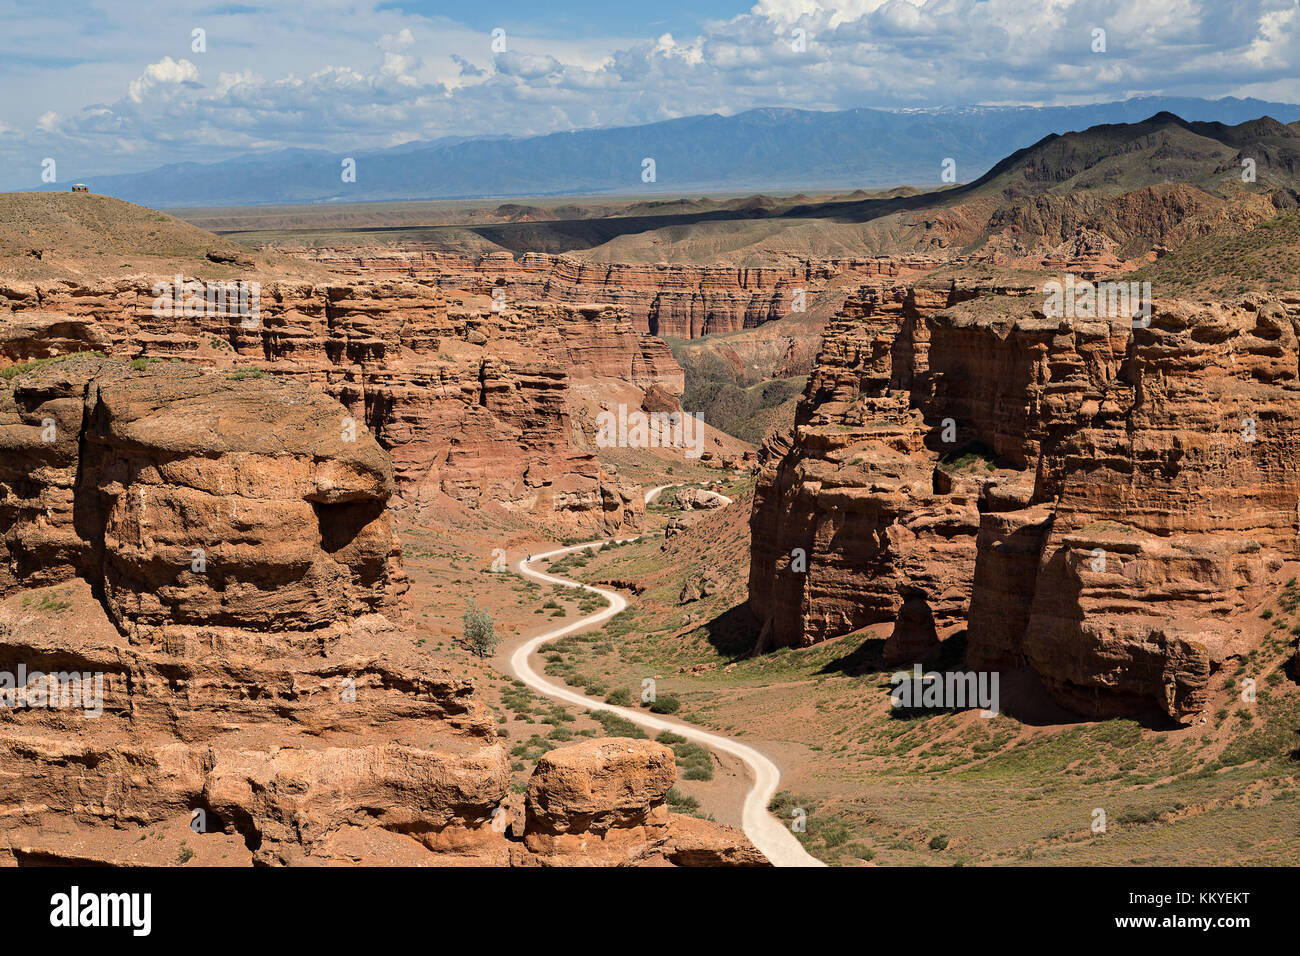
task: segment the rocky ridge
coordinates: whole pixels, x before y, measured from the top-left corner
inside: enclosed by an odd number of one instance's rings
[[[1226,304],[1155,300],[1149,326],[1125,317],[1057,319],[1044,315],[1041,285],[928,288],[923,285],[863,290],[832,324],[799,409],[793,437],[770,440],[755,499],[750,594],[766,647],[806,644],[872,625],[887,626],[886,660],[918,662],[965,625],[966,662],[981,669],[1030,668],[1057,702],[1090,717],[1154,711],[1185,722],[1204,709],[1213,677],[1226,659],[1246,653],[1260,638],[1250,612],[1289,575],[1298,557],[1296,398],[1300,296],[1251,295]]]
[[[501,289],[509,301],[530,300],[563,303],[599,301],[624,309],[637,330],[651,335],[685,339],[749,328],[786,316],[796,309],[796,290],[803,290],[805,299],[824,289],[892,279],[931,270],[946,260],[927,256],[885,256],[848,259],[795,259],[788,265],[747,267],[589,262],[574,256],[529,252],[516,257],[506,252],[469,255],[414,249],[381,250],[367,249],[312,251],[311,261],[337,269],[350,269],[366,275],[428,277],[445,289],[468,289],[485,295]]]
[[[15,363],[76,351],[95,350],[134,359],[173,358],[210,368],[242,368],[252,375],[273,374],[304,383],[340,401],[393,458],[399,504],[419,504],[443,494],[474,505],[491,503],[588,531],[612,532],[640,527],[641,506],[634,488],[572,442],[570,387],[576,381],[608,379],[680,396],[683,376],[663,341],[635,332],[626,314],[607,305],[519,303],[497,313],[485,298],[445,293],[426,282],[388,280],[332,285],[276,281],[261,289],[260,314],[253,321],[230,310],[156,308],[155,288],[141,281],[119,280],[89,287],[72,283],[0,285],[0,359]]]

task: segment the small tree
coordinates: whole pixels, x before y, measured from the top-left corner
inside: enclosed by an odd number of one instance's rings
[[[486,657],[501,640],[495,633],[493,620],[487,612],[477,608],[471,600],[463,617],[466,639],[471,649],[482,658]]]

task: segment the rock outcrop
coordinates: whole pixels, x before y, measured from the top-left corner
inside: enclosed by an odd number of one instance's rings
[[[351,268],[364,274],[433,278],[445,289],[470,289],[487,295],[499,289],[508,302],[535,300],[556,303],[604,302],[624,310],[639,332],[685,339],[753,327],[790,314],[815,292],[829,287],[898,278],[934,269],[941,260],[927,256],[876,257],[848,259],[796,259],[786,266],[739,267],[590,262],[571,256],[528,252],[517,258],[505,252],[468,256],[416,248],[387,251],[370,249],[313,251],[309,258],[335,268]]]
[[[645,865],[732,865],[764,862],[743,837],[727,828],[668,815],[663,799],[676,774],[670,751],[638,741],[592,741],[572,753],[547,756],[529,792],[529,812],[512,821],[509,763],[491,714],[468,679],[423,651],[404,627],[406,580],[386,506],[395,486],[392,464],[371,434],[348,426],[349,411],[313,387],[275,377],[205,371],[187,364],[72,355],[22,369],[0,380],[0,688],[0,863],[110,864],[199,862],[208,864]]]
[[[277,280],[262,288],[256,316],[242,315],[232,306],[177,308],[165,297],[160,310],[152,286],[123,281],[92,288],[56,286],[0,286],[0,358],[16,363],[76,351],[99,351],[131,358],[179,358],[193,365],[282,376],[310,386],[340,401],[393,459],[399,502],[420,503],[443,494],[474,506],[488,503],[595,532],[640,528],[642,508],[635,489],[574,444],[571,391],[576,382],[607,379],[670,396],[682,394],[682,373],[663,341],[635,331],[627,315],[608,306],[521,304],[496,312],[487,298],[446,294],[427,284],[395,280],[327,286]]]
[[[527,788],[524,846],[545,865],[586,865],[629,862],[698,865],[767,866],[767,861],[732,829],[670,813],[665,799],[677,776],[672,750],[652,741],[622,738],[583,742],[551,752],[540,759]]]
[[[750,581],[751,603],[764,624],[760,649],[809,644],[874,623],[894,621],[904,603],[906,589],[922,587],[940,628],[965,620],[974,565],[973,537],[978,529],[978,483],[963,480],[957,494],[938,493],[934,474],[940,455],[927,450],[927,424],[910,396],[929,371],[930,331],[924,316],[959,301],[962,295],[934,287],[897,287],[889,289],[866,288],[850,299],[826,332],[823,348],[797,412],[794,440],[774,434],[764,451],[751,526],[754,556]]]
[[[90,583],[119,627],[138,640],[210,639],[220,629],[249,629],[318,643],[338,625],[369,613],[400,618],[406,583],[386,504],[394,489],[391,463],[370,434],[344,428],[345,409],[305,386],[229,374],[214,375],[182,363],[158,362],[137,370],[118,360],[74,356],[20,373],[0,395],[0,436],[5,452],[0,470],[0,594],[24,586],[61,583],[77,575]]]
[[[1225,305],[1156,300],[1149,324],[1128,317],[1048,319],[1036,289],[922,289],[864,290],[829,329],[790,439],[770,442],[755,499],[750,592],[767,647],[813,642],[873,624],[893,624],[886,657],[915,660],[966,622],[968,664],[987,670],[1030,666],[1057,700],[1083,715],[1100,716],[1157,711],[1185,721],[1204,708],[1210,673],[1260,640],[1250,610],[1263,600],[1297,552],[1300,442],[1296,407],[1300,297],[1259,295]]]

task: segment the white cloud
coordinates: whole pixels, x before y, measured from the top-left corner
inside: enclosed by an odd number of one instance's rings
[[[416,44],[414,36],[409,28],[404,28],[396,34],[386,34],[379,39],[376,44],[382,51],[395,51],[408,49]]]
[[[1260,16],[1258,33],[1244,55],[1247,61],[1258,66],[1294,64],[1297,50],[1297,6],[1288,9],[1269,11]]]
[[[1213,96],[1261,94],[1300,101],[1300,16],[1273,0],[1240,0],[1232,5],[1173,0],[764,0],[728,20],[710,21],[697,36],[648,30],[643,38],[537,37],[512,29],[508,52],[492,55],[489,35],[444,18],[429,18],[378,7],[378,0],[324,0],[223,16],[206,11],[192,0],[179,0],[168,16],[146,16],[147,0],[120,0],[110,16],[97,18],[98,33],[67,30],[63,20],[11,0],[0,0],[0,15],[13,39],[0,42],[0,55],[13,46],[39,64],[31,70],[0,72],[0,120],[8,129],[0,159],[28,169],[34,156],[58,154],[107,172],[181,160],[210,160],[277,145],[354,149],[452,134],[532,134],[592,125],[628,125],[684,115],[771,106],[825,109],[988,103],[1064,104],[1124,98],[1134,92]],[[190,53],[189,31],[196,22],[207,29],[208,53]],[[1108,31],[1107,53],[1091,52],[1091,31],[1099,25]],[[797,50],[790,33],[796,26],[806,32],[806,48]],[[59,58],[80,55],[85,61],[66,66]]]
[[[142,103],[146,94],[157,87],[178,86],[187,83],[197,83],[199,76],[198,68],[190,60],[183,59],[176,61],[167,56],[160,61],[147,66],[143,74],[129,85],[128,96],[133,103]]]

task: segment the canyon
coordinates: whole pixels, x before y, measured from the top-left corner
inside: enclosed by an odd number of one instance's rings
[[[360,864],[557,866],[582,865],[760,865],[766,862],[736,830],[670,812],[665,801],[677,773],[669,749],[648,741],[612,739],[574,743],[540,760],[522,801],[510,790],[508,756],[473,682],[419,649],[409,636],[408,582],[388,505],[398,485],[395,468],[371,432],[345,428],[350,410],[305,382],[168,361],[140,363],[83,351],[7,368],[0,405],[0,670],[32,681],[95,673],[101,683],[100,713],[92,719],[56,703],[5,709],[0,740],[5,770],[0,785],[4,824],[0,863],[160,864],[163,850],[214,865]]]
[[[633,223],[607,222],[608,245],[559,252],[336,241],[252,249],[102,196],[3,199],[5,217],[56,223],[95,258],[7,226],[0,250],[0,674],[26,674],[24,690],[83,673],[103,681],[98,717],[51,704],[0,711],[0,863],[262,865],[759,866],[812,860],[780,817],[802,800],[779,787],[791,762],[838,761],[847,780],[909,733],[870,692],[893,667],[990,670],[1008,677],[998,736],[937,718],[933,750],[1020,747],[1039,725],[1133,719],[1170,735],[1205,724],[1252,660],[1296,643],[1270,616],[1291,602],[1300,561],[1295,398],[1300,390],[1300,295],[1271,284],[1220,296],[1158,293],[1143,314],[1050,314],[1043,283],[1177,272],[1179,245],[1203,236],[1248,234],[1290,207],[1295,137],[1288,127],[1216,132],[1157,119],[1120,137],[1143,156],[1188,169],[1218,163],[1197,185],[1107,176],[1114,144],[1045,140],[968,187],[772,206],[742,202],[659,260]],[[593,427],[601,412],[685,413],[715,373],[746,432],[709,431],[697,462],[668,449],[607,448]],[[1272,193],[1234,191],[1237,141],[1277,146],[1263,170]],[[634,696],[646,677],[705,690],[644,700],[683,722],[639,720]],[[480,599],[491,601],[509,645],[496,656],[467,638]],[[636,602],[562,590],[590,564]],[[872,859],[845,823],[818,847],[828,858]],[[798,852],[765,857],[747,838],[761,824]],[[214,307],[203,290],[234,279],[256,296]],[[563,554],[559,577],[491,573]],[[741,252],[781,232],[835,242],[772,243],[755,262]],[[775,383],[767,416],[748,415],[749,389]],[[490,227],[506,245],[541,225],[522,220]],[[1267,678],[1283,723],[1291,689],[1276,668]],[[828,676],[848,688],[840,702],[816,696]],[[737,254],[708,244],[736,225]],[[858,835],[876,825],[874,807],[853,821]],[[797,745],[787,720],[816,728]],[[945,834],[917,837],[941,853]]]
[[[489,300],[465,292],[446,293],[426,281],[384,280],[323,284],[278,279],[264,284],[256,317],[194,305],[175,308],[146,281],[121,279],[91,284],[70,281],[0,283],[0,357],[18,363],[79,350],[95,350],[140,361],[171,359],[214,369],[241,369],[245,375],[274,375],[310,386],[342,403],[353,421],[369,427],[394,464],[398,505],[421,507],[444,496],[472,506],[492,504],[577,530],[612,532],[640,527],[640,496],[591,452],[574,446],[575,383],[611,384],[671,405],[682,392],[682,372],[661,340],[636,332],[625,311],[606,305],[525,303],[495,312]]]
[[[668,808],[677,773],[671,750],[650,741],[606,739],[561,746],[539,761],[522,798],[491,710],[464,669],[424,652],[412,629],[410,586],[395,525],[464,506],[555,535],[636,533],[645,517],[642,490],[600,459],[585,437],[592,411],[613,398],[678,411],[684,375],[661,340],[637,331],[625,310],[605,304],[520,302],[498,309],[490,297],[418,279],[302,277],[177,229],[186,246],[178,275],[159,282],[132,274],[87,278],[42,255],[35,259],[49,274],[0,280],[0,670],[31,705],[4,709],[3,864],[151,864],[199,859],[205,865],[767,865],[740,832]],[[81,675],[95,675],[97,713],[62,707]],[[125,231],[151,229],[152,215],[96,196],[94,209],[122,214]],[[211,301],[234,268],[245,298]],[[52,701],[35,693],[50,680]]]
[[[629,316],[636,330],[655,336],[687,339],[751,328],[806,309],[807,300],[821,291],[929,271],[942,263],[939,257],[916,255],[832,259],[790,258],[789,264],[747,267],[590,261],[569,255],[528,252],[515,256],[508,252],[477,254],[448,252],[411,245],[392,249],[321,249],[302,253],[309,261],[363,275],[433,279],[442,288],[504,295],[507,302],[524,300],[563,303],[598,301],[620,308]]]

